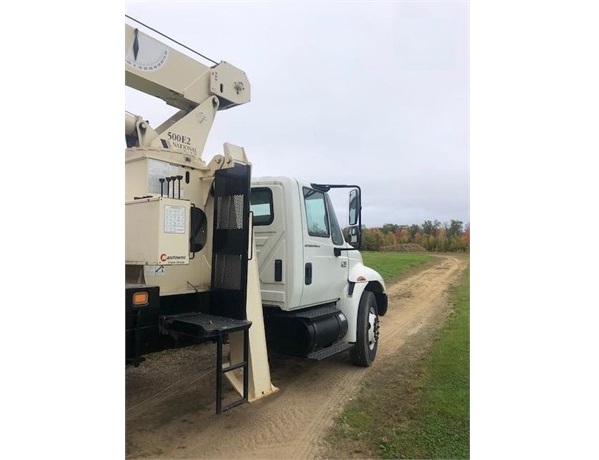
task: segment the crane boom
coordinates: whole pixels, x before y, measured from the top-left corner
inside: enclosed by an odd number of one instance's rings
[[[125,85],[161,100],[180,110],[155,129],[150,130],[142,117],[138,117],[136,138],[137,146],[172,150],[193,155],[200,159],[215,116],[216,112],[250,102],[250,84],[245,72],[224,61],[212,66],[208,66],[125,23]]]
[[[250,102],[250,84],[245,72],[223,61],[211,68],[125,23],[126,85],[159,98],[171,105],[183,110],[190,111],[208,98],[215,95],[219,100],[219,108],[222,109]]]

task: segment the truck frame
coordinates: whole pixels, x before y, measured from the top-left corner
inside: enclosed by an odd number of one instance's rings
[[[361,234],[361,188],[356,185],[316,183],[289,177],[252,178],[250,162],[243,148],[226,142],[222,152],[206,163],[202,154],[217,112],[250,102],[250,82],[243,71],[226,62],[206,64],[126,22],[125,27],[125,85],[159,99],[179,110],[154,129],[144,117],[125,111],[125,239],[126,365],[139,366],[147,353],[209,341],[216,342],[216,410],[217,414],[243,403],[252,402],[277,391],[270,378],[268,351],[321,360],[349,351],[356,366],[370,366],[375,359],[379,338],[379,318],[387,312],[386,286],[380,274],[365,265],[359,251]],[[338,222],[329,193],[332,188],[349,189],[349,220],[345,237]],[[231,383],[240,398],[222,405],[223,376]],[[154,31],[131,17],[131,21]]]

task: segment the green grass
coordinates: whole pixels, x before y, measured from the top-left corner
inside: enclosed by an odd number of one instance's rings
[[[412,336],[383,370],[374,374],[337,419],[333,430],[327,439],[330,451],[329,458],[386,458],[409,459],[469,459],[470,424],[469,387],[469,267],[450,297],[454,309],[441,329]],[[379,270],[379,266],[370,259],[371,266]],[[405,254],[394,254],[401,258]]]
[[[379,272],[384,279],[385,283],[392,284],[403,276],[409,274],[413,269],[433,261],[435,256],[428,253],[411,253],[389,252],[383,252],[361,251],[365,265]]]
[[[384,458],[423,458],[438,459],[469,458],[469,277],[467,270],[464,278],[453,294],[454,312],[439,335],[429,354],[420,363],[420,375],[413,383],[420,400],[411,420],[401,429],[394,429],[391,436],[379,444],[380,455]]]

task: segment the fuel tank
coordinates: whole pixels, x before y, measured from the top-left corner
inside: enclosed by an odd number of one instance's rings
[[[347,333],[348,327],[347,319],[343,313],[333,305],[324,306],[289,312],[267,307],[264,311],[265,326],[268,346],[271,350],[290,355],[307,356],[316,351],[333,345]]]

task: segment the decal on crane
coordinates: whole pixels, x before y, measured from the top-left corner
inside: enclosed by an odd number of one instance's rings
[[[135,29],[135,37],[131,47],[126,55],[126,64],[138,70],[150,72],[159,70],[165,63],[168,59],[169,51],[162,43],[144,34],[139,35],[137,29]]]

